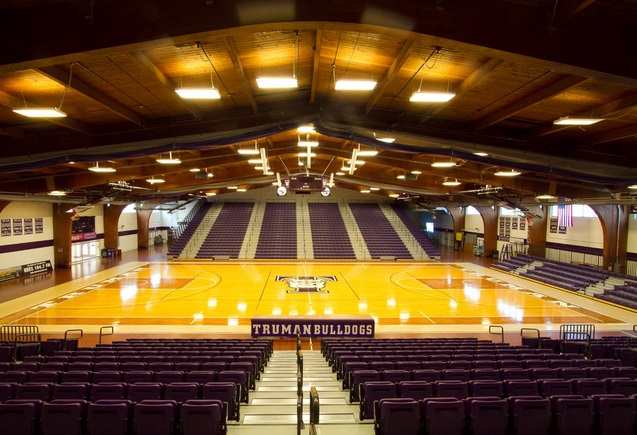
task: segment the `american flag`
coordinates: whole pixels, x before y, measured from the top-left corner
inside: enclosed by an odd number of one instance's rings
[[[558,220],[558,227],[573,227],[573,217],[572,204],[563,204],[558,206],[557,212]],[[559,198],[559,201],[570,201],[567,199],[563,198]]]

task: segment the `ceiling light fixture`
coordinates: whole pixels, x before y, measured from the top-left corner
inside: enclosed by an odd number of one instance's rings
[[[521,175],[521,172],[512,169],[509,171],[504,171],[500,170],[494,173],[495,176],[508,177],[512,177],[516,176]]]
[[[47,195],[51,196],[55,196],[59,197],[64,196],[67,194],[65,191],[53,190],[47,193]]]
[[[637,184],[635,184],[627,186],[627,188],[633,190],[637,189]]]
[[[540,200],[545,200],[554,199],[555,197],[555,196],[548,194],[544,194],[540,195],[537,195],[535,198],[535,199]]]
[[[73,64],[71,62],[69,72],[69,81],[63,92],[61,101],[58,107],[35,107],[31,108],[27,107],[26,99],[23,94],[23,99],[24,107],[13,109],[13,112],[25,116],[35,118],[56,118],[67,117],[66,113],[62,111],[62,106],[64,102],[65,95],[71,87],[71,84],[73,72]]]
[[[299,140],[298,142],[298,146],[301,147],[317,147],[319,146],[319,142],[317,141]]]
[[[361,192],[359,193],[366,193],[364,194],[369,193],[372,192],[368,189],[364,189],[359,191]]]
[[[202,171],[198,168],[192,168],[190,169],[189,170],[189,171],[194,173]]]
[[[305,125],[307,126],[301,126],[297,128],[297,133],[301,134],[306,133],[316,133],[314,126],[310,125]]]
[[[176,92],[181,98],[188,99],[219,99],[221,98],[219,90],[216,89],[214,85],[213,72],[215,69],[213,64],[205,49],[201,43],[197,41],[196,46],[201,49],[210,67],[210,80],[211,84],[210,88],[206,87],[181,88],[176,90]]]
[[[584,117],[580,117],[574,116],[573,117],[565,116],[553,121],[554,126],[555,125],[580,126],[591,125],[604,120],[603,118]]]
[[[473,154],[477,156],[484,157],[488,156],[488,153],[484,152],[474,152]]]
[[[423,173],[422,172],[418,170],[413,170],[412,169],[411,174],[419,175]]]
[[[400,174],[395,178],[402,180],[406,179],[405,178],[405,175],[404,174]]]
[[[457,179],[454,179],[454,181],[448,180],[446,177],[441,185],[448,186],[457,186],[461,184]]]
[[[430,69],[435,65],[435,61],[431,67],[427,66],[427,62],[435,55],[439,55],[443,48],[437,45],[434,49],[424,61],[419,69],[423,70],[418,90],[411,95],[410,100],[412,102],[447,102],[456,96],[456,94],[452,92],[436,92],[422,91],[422,86],[424,78],[425,68]]]
[[[95,164],[93,167],[89,167],[88,170],[93,172],[100,173],[112,173],[117,171],[114,167],[101,167],[99,166],[99,162],[95,162]]]
[[[159,177],[160,178],[155,178],[153,175],[152,177],[146,180],[151,185],[164,183],[165,181],[163,178]]]
[[[370,187],[370,190],[374,191],[378,191],[381,189],[377,187]]]
[[[242,155],[259,155],[260,153],[258,146],[258,140],[254,140],[254,148],[238,148],[237,152]]]
[[[335,90],[356,91],[369,91],[374,89],[377,83],[376,81],[372,80],[337,80],[335,83]]]
[[[172,151],[170,151],[169,154],[168,158],[165,158],[160,155],[160,157],[156,159],[156,162],[162,164],[180,164],[181,160],[177,157],[173,158]]]
[[[261,77],[256,79],[259,88],[264,89],[283,89],[298,88],[298,81],[296,75],[296,71],[299,54],[299,31],[295,30],[294,58],[292,68],[292,77]]]
[[[360,145],[359,144],[359,149],[357,155],[360,157],[368,157],[375,156],[378,154],[378,150],[372,149],[368,150],[364,150],[360,149]]]
[[[436,161],[432,162],[431,166],[437,168],[447,168],[456,166],[456,163],[451,160],[449,161]]]

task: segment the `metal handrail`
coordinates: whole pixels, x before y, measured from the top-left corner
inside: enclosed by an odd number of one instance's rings
[[[503,344],[504,340],[504,329],[502,326],[498,325],[489,325],[489,331],[488,329],[489,334],[497,334],[501,336],[501,341]],[[493,329],[495,329],[499,331],[500,332],[493,332]]]
[[[66,342],[69,333],[79,332],[80,334],[80,335],[79,339],[83,338],[83,330],[81,329],[68,329],[70,330],[66,330],[64,335],[64,339]]]
[[[108,335],[114,335],[114,327],[112,326],[103,326],[100,328],[99,337],[99,342],[97,343],[101,344],[102,342],[102,337]],[[104,334],[105,329],[106,330],[110,330],[110,333],[106,334]]]

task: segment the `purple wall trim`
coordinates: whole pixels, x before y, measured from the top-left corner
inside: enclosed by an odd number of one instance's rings
[[[138,230],[129,230],[125,231],[120,231],[118,232],[118,236],[125,236],[134,235],[138,234]]]
[[[603,254],[603,249],[599,248],[588,247],[573,245],[556,243],[552,242],[547,242],[546,245],[547,248],[559,249],[561,250],[580,253],[595,255],[602,256]]]
[[[52,238],[47,240],[36,241],[34,242],[20,243],[9,245],[0,246],[0,254],[5,253],[16,252],[42,248],[54,246],[54,242]]]

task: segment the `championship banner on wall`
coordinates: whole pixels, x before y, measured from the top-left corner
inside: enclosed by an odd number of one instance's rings
[[[298,336],[306,338],[342,337],[353,338],[374,338],[375,324],[373,318],[369,317],[357,317],[331,318],[289,317],[291,318],[279,317],[251,318],[251,336],[256,337],[296,337]]]

